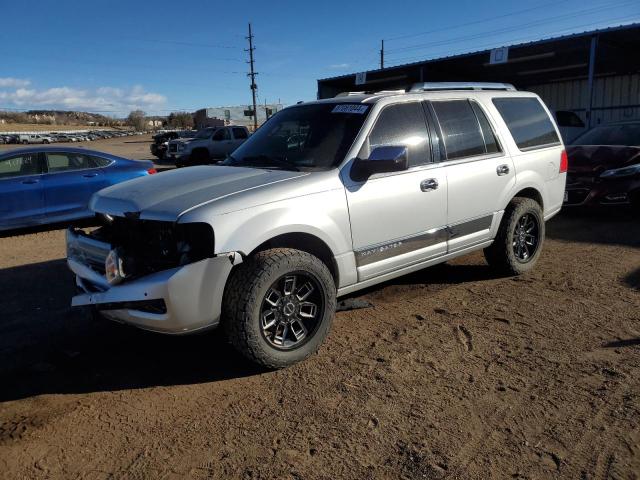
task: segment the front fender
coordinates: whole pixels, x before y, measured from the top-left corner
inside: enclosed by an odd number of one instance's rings
[[[317,237],[327,245],[335,256],[351,251],[351,242],[350,227],[344,192],[340,190],[333,190],[294,198],[215,216],[208,220],[215,232],[215,252],[239,251],[246,255],[265,242],[279,235],[290,233],[305,233]]]

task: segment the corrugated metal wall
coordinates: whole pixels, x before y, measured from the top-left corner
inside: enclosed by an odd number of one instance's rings
[[[640,119],[640,74],[630,74],[595,78],[594,85],[591,126],[622,120]],[[567,110],[576,112],[587,124],[586,113],[589,104],[588,91],[588,81],[585,79],[551,83],[528,87],[525,89],[537,93],[545,102],[551,110]]]

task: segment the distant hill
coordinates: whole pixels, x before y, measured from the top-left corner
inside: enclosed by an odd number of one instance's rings
[[[55,125],[85,125],[108,126],[119,126],[124,124],[124,119],[118,119],[95,113],[72,111],[46,110],[30,110],[25,112],[20,112],[0,111],[0,123],[11,124],[15,123],[26,124]]]

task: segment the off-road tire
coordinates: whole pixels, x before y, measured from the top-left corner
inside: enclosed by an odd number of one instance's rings
[[[315,256],[303,251],[286,248],[263,250],[248,258],[234,269],[226,286],[223,299],[223,327],[230,342],[239,352],[250,360],[267,368],[276,369],[286,367],[303,360],[315,353],[328,334],[335,313],[336,303],[336,289],[334,280],[327,266]],[[263,335],[261,329],[261,310],[265,295],[275,281],[284,275],[296,271],[301,271],[314,276],[323,291],[324,309],[314,333],[299,347],[289,350],[279,350],[270,345]]]
[[[490,246],[484,249],[484,255],[487,263],[499,273],[507,275],[519,275],[532,270],[539,258],[543,247],[545,235],[545,227],[543,211],[539,203],[532,199],[516,197],[510,203],[506,209],[494,241]],[[517,223],[525,214],[530,214],[536,217],[538,224],[538,243],[535,252],[526,263],[518,260],[514,252],[513,237]]]

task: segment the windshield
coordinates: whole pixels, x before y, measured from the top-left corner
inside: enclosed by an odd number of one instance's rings
[[[640,146],[640,123],[631,123],[629,124],[623,124],[603,126],[596,127],[586,132],[577,138],[571,143],[574,145],[615,145]]]
[[[206,128],[197,132],[197,133],[194,138],[202,139],[206,139],[211,137],[216,128]]]
[[[326,170],[334,167],[341,163],[363,124],[371,107],[364,104],[324,103],[297,106],[284,109],[276,114],[261,127],[226,160],[223,164],[238,166],[251,166],[297,170]]]

